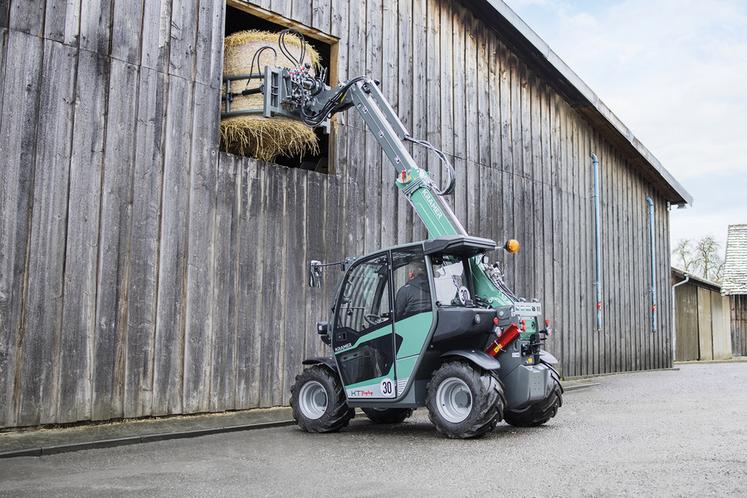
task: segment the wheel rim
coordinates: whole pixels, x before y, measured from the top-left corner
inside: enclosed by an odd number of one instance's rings
[[[466,383],[462,380],[455,377],[447,379],[440,384],[437,391],[437,401],[439,411],[443,418],[452,423],[459,423],[465,420],[470,414],[472,407],[472,394]]]
[[[325,413],[328,405],[328,400],[326,391],[323,385],[317,381],[309,381],[302,386],[299,395],[299,406],[303,415],[309,419],[318,419]]]

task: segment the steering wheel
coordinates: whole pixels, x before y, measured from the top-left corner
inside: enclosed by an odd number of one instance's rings
[[[371,325],[376,325],[381,321],[381,317],[377,314],[369,313],[370,314],[365,314],[363,318]]]

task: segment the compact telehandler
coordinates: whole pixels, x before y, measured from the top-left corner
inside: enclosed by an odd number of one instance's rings
[[[260,88],[233,93],[230,78],[223,81],[226,110],[230,115],[230,101],[233,95],[261,92],[264,96],[264,117],[283,116],[299,119],[313,127],[325,126],[333,114],[352,108],[359,113],[393,166],[395,183],[426,227],[429,239],[385,249],[337,263],[345,272],[333,299],[329,320],[316,323],[320,339],[331,347],[331,356],[304,359],[305,370],[295,378],[291,400],[294,418],[302,429],[311,432],[332,432],[347,426],[359,407],[375,423],[402,423],[416,408],[426,407],[437,430],[450,438],[480,437],[493,429],[501,419],[514,426],[540,426],[555,415],[563,400],[560,378],[554,366],[558,361],[542,347],[550,329],[547,320],[541,330],[542,304],[517,298],[504,282],[498,265],[489,265],[486,254],[497,249],[494,241],[468,235],[443,197],[453,192],[455,173],[446,156],[428,142],[411,137],[379,89],[376,81],[360,76],[330,88],[325,85],[323,72],[316,74],[302,60],[292,59],[298,66],[290,69],[267,66],[254,75],[238,75],[232,79],[263,78]],[[426,170],[417,165],[405,146],[407,140],[436,152],[449,175],[444,189],[437,185]],[[313,260],[309,265],[310,284],[317,287],[324,267],[333,265]],[[510,253],[518,251],[518,242],[510,239],[504,247]]]

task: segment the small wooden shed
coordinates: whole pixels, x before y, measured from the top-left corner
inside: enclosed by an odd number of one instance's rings
[[[708,360],[731,359],[732,353],[729,320],[729,299],[721,295],[721,288],[719,284],[687,273],[677,268],[672,268],[672,281],[674,288],[676,348],[675,361]]]

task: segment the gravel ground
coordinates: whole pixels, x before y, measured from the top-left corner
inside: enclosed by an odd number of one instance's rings
[[[495,432],[480,440],[458,441],[441,438],[429,423],[425,411],[420,409],[407,423],[392,427],[375,426],[359,416],[344,432],[327,435],[309,435],[292,426],[32,458],[18,458],[0,461],[0,495],[17,496],[65,495],[160,495],[186,496],[325,495],[493,495],[504,494],[524,496],[650,496],[747,496],[747,363],[685,365],[678,371],[662,371],[602,377],[599,386],[567,393],[559,415],[542,428],[516,429],[501,423]]]

